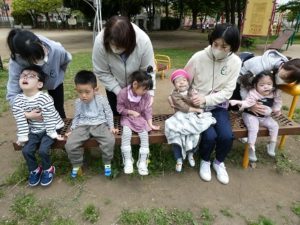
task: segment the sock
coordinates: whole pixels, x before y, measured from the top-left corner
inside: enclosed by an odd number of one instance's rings
[[[34,170],[31,172],[38,173],[40,171],[40,167],[39,166]]]
[[[51,172],[50,171],[53,169],[53,166],[49,166],[51,167],[45,171]]]
[[[72,171],[78,173],[78,172],[80,168],[81,167],[73,167]]]
[[[271,152],[275,152],[276,144],[276,142],[270,142],[269,145],[269,149]]]
[[[105,163],[104,168],[111,168],[111,164],[106,164]]]
[[[193,158],[193,154],[194,156],[193,152],[189,153],[188,156],[189,158]]]

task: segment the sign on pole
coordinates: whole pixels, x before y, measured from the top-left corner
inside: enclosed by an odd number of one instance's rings
[[[273,9],[275,2],[274,0],[248,0],[244,21],[243,28],[243,36],[267,36],[269,31],[270,25],[272,21],[272,17]]]

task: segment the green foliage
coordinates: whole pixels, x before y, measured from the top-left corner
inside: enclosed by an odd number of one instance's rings
[[[275,223],[271,220],[263,216],[259,216],[258,220],[256,221],[247,221],[247,225],[275,225]]]
[[[213,224],[213,223],[215,216],[211,214],[211,213],[208,208],[203,208],[201,211],[201,220],[203,225],[209,225]]]
[[[296,215],[300,217],[300,202],[295,202],[294,204],[293,202],[292,210]]]
[[[174,49],[156,49],[154,50],[155,54],[159,54],[168,55],[171,59],[171,67],[175,69],[182,68],[185,66],[189,59],[195,52],[194,50],[190,50]]]
[[[10,205],[10,210],[13,214],[12,218],[10,218],[0,221],[0,224],[23,224],[38,225],[42,224],[61,225],[76,225],[72,220],[61,217],[63,216],[58,215],[54,205],[48,202],[41,203],[37,201],[33,194],[18,194],[15,198],[11,206]]]
[[[256,46],[254,46],[255,42],[255,39],[254,38],[246,37],[242,37],[241,43],[241,47],[243,47],[247,49],[252,49]]]
[[[62,0],[34,0],[36,1],[28,0],[14,0],[12,4],[14,11],[16,11],[20,13],[24,13],[28,11],[29,10],[33,10],[37,13],[46,13],[53,12],[58,8],[62,7],[64,5],[63,4]]]
[[[132,211],[127,210],[123,210],[120,217],[118,221],[118,224],[123,225],[154,225],[152,224],[159,225],[170,225],[168,224],[177,225],[193,225],[197,224],[194,218],[193,219],[193,214],[189,211],[184,211],[177,209],[173,209],[169,210],[162,208],[155,208],[153,209],[143,209],[131,212]]]
[[[18,11],[14,11],[10,14],[12,15],[14,19],[14,23],[17,25],[21,24],[26,25],[33,25],[33,23],[32,19],[30,15],[27,11],[25,12]]]
[[[167,17],[169,18],[163,17],[165,18],[161,18],[161,30],[175,30],[179,28],[180,24],[180,20],[177,18]]]
[[[221,209],[220,211],[224,216],[228,217],[233,218],[233,215],[228,208],[224,208],[226,209]]]
[[[16,184],[21,183],[27,180],[29,174],[25,160],[19,160],[17,163],[16,168],[15,166],[15,171],[10,175],[6,178],[6,184],[11,185],[12,185]]]
[[[94,223],[98,221],[100,216],[99,210],[92,204],[91,204],[89,205],[85,208],[85,209],[83,213],[83,216],[84,220],[88,221],[92,223]]]
[[[9,109],[9,105],[6,99],[6,87],[8,76],[8,71],[6,70],[0,70],[0,116],[2,116],[2,113],[8,110]]]
[[[295,163],[291,161],[287,154],[288,153],[282,152],[278,152],[280,153],[276,154],[276,171],[281,174],[286,173],[293,171],[300,172],[300,166]]]

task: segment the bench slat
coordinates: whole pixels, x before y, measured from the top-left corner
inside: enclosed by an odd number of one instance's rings
[[[166,138],[164,134],[164,124],[165,120],[169,118],[172,114],[163,114],[159,115],[153,115],[153,124],[161,126],[161,131],[153,131],[149,132],[149,143],[154,144],[165,143],[167,142]],[[297,123],[289,119],[283,115],[278,116],[272,116],[278,122],[279,126],[279,135],[300,135],[300,124]],[[242,119],[240,112],[236,112],[230,111],[230,117],[235,138],[247,137],[247,129]],[[114,120],[115,126],[120,132],[117,134],[115,134],[116,141],[116,145],[121,145],[121,133],[120,118],[116,116]],[[83,147],[88,148],[97,147],[98,143],[92,138],[84,143]],[[64,119],[65,125],[61,132],[63,136],[69,129],[71,125],[72,119]],[[53,149],[60,149],[64,148],[66,141],[56,141],[52,146]],[[261,137],[264,136],[269,136],[269,133],[267,129],[261,126],[257,135]],[[140,143],[139,136],[133,132],[131,143],[135,145]],[[13,142],[14,150],[21,150],[21,147],[14,143]]]

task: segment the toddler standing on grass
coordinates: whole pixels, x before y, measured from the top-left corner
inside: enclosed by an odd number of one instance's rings
[[[232,106],[236,105],[240,106],[241,111],[245,109],[242,115],[245,124],[248,130],[249,159],[251,161],[257,161],[255,150],[255,145],[259,128],[261,126],[268,128],[270,136],[270,141],[267,147],[267,152],[270,156],[274,157],[279,128],[278,124],[271,116],[272,111],[275,115],[279,116],[281,113],[282,100],[278,90],[277,91],[275,87],[274,74],[266,72],[262,72],[254,77],[252,83],[252,89],[249,91],[245,100],[231,100],[229,101]],[[267,113],[263,115],[259,114],[255,114],[247,108],[249,108],[256,104],[256,103],[260,103],[268,109]]]
[[[75,81],[76,90],[79,96],[79,97],[75,102],[75,112],[71,127],[71,131],[67,134],[68,138],[65,147],[69,158],[73,167],[70,177],[74,178],[81,174],[81,167],[83,163],[83,154],[82,145],[84,142],[92,137],[97,141],[102,152],[102,158],[104,165],[104,170],[105,176],[111,176],[111,161],[113,157],[115,141],[114,135],[113,134],[118,132],[118,130],[114,128],[113,118],[113,114],[106,97],[97,94],[98,91],[96,78],[93,72],[82,70],[76,74],[74,82]]]
[[[150,74],[152,72],[152,68],[148,67],[148,72],[140,71],[133,72],[130,77],[130,85],[129,85],[121,90],[117,97],[117,110],[121,115],[121,124],[123,128],[122,137],[121,150],[123,158],[124,168],[124,173],[129,174],[133,173],[133,162],[131,146],[131,141],[132,131],[137,132],[140,138],[139,158],[137,162],[138,171],[140,175],[148,175],[148,164],[147,160],[149,155],[149,143],[148,132],[151,130],[158,130],[161,128],[152,124],[152,114],[151,97],[148,91],[153,88],[153,83],[152,78]]]
[[[29,171],[29,186],[37,186],[39,183],[43,186],[47,186],[52,183],[55,172],[55,167],[51,165],[50,154],[50,148],[55,139],[63,140],[62,136],[57,134],[57,130],[63,127],[64,123],[55,108],[53,100],[49,95],[41,91],[45,82],[45,78],[46,76],[40,67],[35,65],[24,68],[21,72],[19,80],[19,85],[23,93],[17,95],[12,106],[12,111],[17,124],[17,136],[18,138],[17,143],[23,146],[22,152],[27,164]],[[31,112],[33,110],[40,112],[42,116],[42,120],[28,119],[25,117],[25,113]],[[35,155],[37,146],[39,145],[39,153],[41,160],[41,166],[38,165]]]

